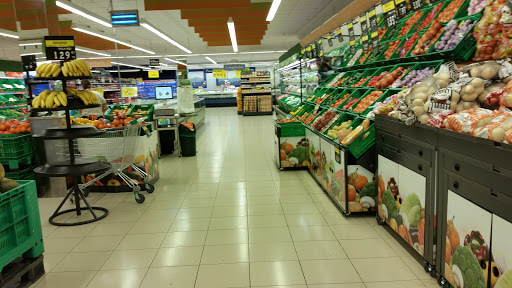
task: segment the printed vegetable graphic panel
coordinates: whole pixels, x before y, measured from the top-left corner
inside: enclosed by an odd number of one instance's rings
[[[320,163],[321,165],[320,158],[320,139],[318,135],[317,135],[313,132],[307,129],[306,130],[306,138],[309,143],[309,147],[308,152],[310,160],[309,167],[309,169],[314,176],[319,180],[321,181],[321,178],[318,177],[319,165]]]
[[[332,185],[331,181],[335,180],[335,174],[336,170],[335,163],[335,158],[333,146],[330,143],[323,139],[320,139],[320,155],[319,168],[317,172],[317,176],[325,189],[333,196],[333,192]]]
[[[279,151],[280,167],[283,168],[298,167],[309,166],[309,160],[308,150],[309,142],[306,138],[302,137],[286,137],[280,139]]]
[[[347,168],[348,177],[347,178],[348,186],[347,194],[348,206],[349,212],[358,212],[375,211],[376,207],[378,190],[378,185],[374,174],[363,167],[359,165],[349,165]]]
[[[491,263],[486,265],[490,268],[489,272],[490,274],[490,288],[504,288],[512,287],[512,249],[510,249],[510,245],[512,237],[512,223],[509,222],[498,216],[493,215],[492,230],[492,240]],[[488,275],[485,272],[484,275]]]
[[[492,214],[449,190],[448,192],[446,241],[445,252],[445,270],[443,275],[448,282],[453,286],[457,288],[471,287],[474,288],[483,288],[487,287],[487,266],[491,257],[489,248],[492,218]]]
[[[393,195],[391,191],[398,192],[398,187],[396,184],[398,177],[399,165],[396,163],[380,155],[378,157],[377,185],[378,197],[378,214],[380,218],[386,220],[387,223],[390,224],[390,219],[398,217],[398,211],[396,207],[396,202]],[[396,227],[391,226],[396,232],[399,227],[395,225]]]

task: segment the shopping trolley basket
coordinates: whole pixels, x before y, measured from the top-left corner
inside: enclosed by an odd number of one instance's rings
[[[154,186],[149,183],[149,178],[145,171],[134,164],[136,154],[136,150],[142,124],[142,120],[134,120],[127,126],[116,129],[109,129],[99,136],[76,139],[74,152],[75,158],[80,157],[88,159],[94,158],[111,164],[111,169],[99,175],[90,181],[78,185],[86,198],[89,193],[89,187],[95,183],[110,175],[114,177],[118,177],[129,186],[135,197],[135,200],[139,203],[143,203],[145,199],[144,195],[140,194],[141,188],[151,194],[154,190]],[[130,167],[142,177],[144,184],[140,186],[138,181],[128,176],[125,171]]]

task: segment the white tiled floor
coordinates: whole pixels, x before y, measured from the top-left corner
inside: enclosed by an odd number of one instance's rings
[[[46,275],[36,284],[36,288],[102,287],[117,288],[155,288],[166,287],[189,288],[265,287],[284,288],[392,288],[439,287],[436,283],[408,253],[381,227],[376,224],[374,217],[344,217],[335,208],[307,172],[279,172],[273,158],[273,129],[271,116],[251,117],[236,116],[236,108],[208,108],[206,125],[199,129],[197,140],[197,157],[185,158],[166,156],[160,160],[160,179],[153,194],[147,195],[145,204],[136,204],[131,194],[91,194],[89,198],[94,205],[108,208],[111,214],[102,221],[78,227],[54,227],[46,221],[61,199],[39,199],[46,251],[45,256]]]

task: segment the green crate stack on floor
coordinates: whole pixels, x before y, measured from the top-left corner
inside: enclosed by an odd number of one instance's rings
[[[0,135],[0,162],[4,167],[5,173],[5,177],[14,180],[35,180],[35,176],[32,165],[32,144],[31,135],[27,132],[22,134],[6,134]]]

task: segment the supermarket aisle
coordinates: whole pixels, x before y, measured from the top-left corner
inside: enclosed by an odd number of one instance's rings
[[[440,287],[376,222],[374,217],[345,218],[335,208],[306,172],[279,172],[273,160],[273,129],[271,116],[259,117],[236,116],[236,108],[207,108],[207,123],[198,132],[198,156],[191,158],[166,157],[161,159],[161,177],[154,194],[147,196],[145,204],[135,204],[132,194],[93,194],[89,197],[95,205],[108,208],[111,214],[101,222],[77,227],[55,227],[48,224],[48,216],[55,208],[59,199],[41,199],[40,204],[46,248],[45,259],[47,274],[35,287],[144,288],[174,287],[183,288],[250,287],[327,288]]]

